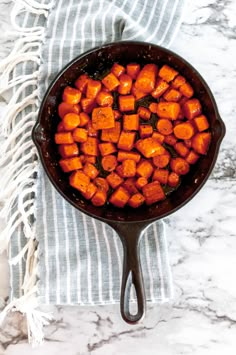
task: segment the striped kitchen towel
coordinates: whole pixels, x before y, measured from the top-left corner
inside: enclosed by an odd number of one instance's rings
[[[4,249],[10,239],[9,255],[11,274],[11,302],[3,312],[2,317],[12,309],[19,310],[26,313],[29,326],[29,336],[31,340],[40,342],[43,336],[41,326],[47,322],[47,315],[34,309],[39,304],[106,304],[119,302],[119,298],[122,269],[122,252],[121,243],[116,234],[110,227],[79,212],[65,201],[51,185],[38,160],[36,150],[31,140],[31,130],[37,116],[38,107],[47,88],[59,70],[73,58],[88,49],[104,43],[120,40],[141,40],[156,43],[166,47],[170,45],[180,25],[183,12],[184,0],[70,0],[66,1],[34,0],[22,0],[15,2],[12,12],[13,31],[8,36],[19,36],[9,57],[1,64],[2,76],[1,93],[11,98],[1,127],[6,139],[0,164],[8,163],[8,168],[1,178],[0,184],[1,194],[6,201],[2,214],[8,219],[8,223],[0,238],[0,250]],[[162,302],[172,297],[172,289],[171,276],[163,222],[158,222],[149,227],[141,242],[141,258],[145,280],[145,285],[147,300],[153,302]]]

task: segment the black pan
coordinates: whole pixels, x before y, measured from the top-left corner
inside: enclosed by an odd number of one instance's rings
[[[153,222],[172,214],[192,199],[203,186],[207,180],[215,164],[221,142],[225,133],[225,126],[220,116],[213,96],[207,84],[196,70],[182,58],[169,50],[152,44],[139,42],[119,42],[109,44],[90,50],[71,61],[55,78],[48,89],[41,105],[37,122],[33,130],[32,137],[37,148],[44,168],[51,182],[63,197],[76,208],[85,214],[109,224],[119,235],[124,249],[123,274],[120,305],[122,318],[130,324],[134,324],[141,320],[145,313],[145,297],[139,251],[139,243],[145,229]],[[149,207],[143,206],[138,209],[127,208],[119,209],[112,206],[96,207],[86,200],[68,184],[68,177],[62,171],[58,164],[59,157],[57,148],[54,142],[54,136],[59,119],[57,112],[57,107],[61,100],[62,91],[67,84],[71,85],[81,73],[86,72],[92,76],[102,73],[111,67],[114,62],[118,62],[124,65],[131,62],[137,62],[142,65],[153,62],[159,65],[168,64],[178,70],[190,83],[193,87],[196,95],[202,103],[204,114],[209,118],[212,135],[212,139],[207,156],[201,157],[196,165],[191,167],[190,173],[184,177],[179,188],[163,201]],[[137,313],[131,315],[129,305],[131,284],[136,289],[137,301]]]

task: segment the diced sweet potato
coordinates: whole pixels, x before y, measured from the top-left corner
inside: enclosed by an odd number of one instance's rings
[[[98,156],[98,142],[97,138],[93,137],[88,137],[87,141],[80,144],[81,151],[86,155]]]
[[[133,111],[135,107],[135,99],[133,95],[127,95],[123,96],[119,96],[119,100],[118,98],[119,103],[119,107],[120,111],[124,112]]]
[[[107,129],[115,127],[115,121],[113,111],[111,107],[101,107],[97,108],[94,108],[92,112],[92,124],[94,129],[99,130],[103,129]]]
[[[194,134],[194,129],[193,125],[189,122],[184,122],[180,124],[179,124],[174,127],[174,134],[176,137],[176,138],[184,140],[191,139]]]
[[[134,145],[135,137],[136,137],[136,133],[134,132],[130,132],[122,131],[118,142],[118,148],[124,150],[129,151],[133,149]]]
[[[120,83],[116,76],[111,72],[109,74],[105,76],[102,80],[103,85],[110,91],[112,91],[116,89],[119,85]]]
[[[82,112],[79,114],[80,120],[80,122],[79,127],[83,127],[87,125],[90,120],[90,118],[88,114],[84,112]]]
[[[133,160],[131,159],[127,159],[122,161],[122,177],[125,178],[134,177],[136,174],[136,162]]]
[[[154,156],[163,154],[165,152],[165,148],[155,139],[151,137],[143,139],[141,139],[136,142],[136,149],[142,153],[144,157],[149,158],[154,157]]]
[[[62,118],[63,125],[66,131],[69,131],[75,129],[78,125],[79,127],[80,121],[80,116],[78,114],[72,113],[68,113]]]
[[[180,111],[180,107],[179,103],[175,102],[159,102],[157,105],[157,110],[156,112],[159,117],[164,118],[168,118],[174,120],[176,120],[178,117]]]
[[[194,118],[194,123],[199,132],[201,132],[207,130],[209,127],[209,123],[205,115],[201,115]]]
[[[159,132],[154,131],[152,135],[152,138],[156,139],[161,145],[164,141],[165,139],[165,136],[164,135],[159,133]]]
[[[163,65],[160,69],[158,74],[159,76],[160,77],[167,82],[169,82],[173,80],[174,80],[174,79],[178,74],[178,72],[173,68],[167,65]]]
[[[96,177],[98,178],[95,178],[93,182],[94,182],[94,183],[97,187],[98,189],[103,190],[106,192],[108,192],[109,188],[109,184],[108,184],[107,180],[101,177]]]
[[[55,134],[55,143],[58,144],[69,144],[74,143],[73,136],[72,138],[72,133],[70,132],[60,132]]]
[[[123,74],[125,73],[125,67],[117,63],[114,63],[111,69],[111,72],[118,78]]]
[[[169,176],[168,177],[168,182],[167,182],[170,187],[178,187],[176,186],[180,183],[180,179],[179,175],[174,172],[170,172]]]
[[[112,194],[109,200],[110,203],[117,207],[122,208],[126,205],[130,197],[130,196],[127,190],[121,186],[119,186]]]
[[[197,133],[192,139],[192,148],[199,154],[206,155],[211,141],[211,133],[207,132],[200,132],[202,133]]]
[[[82,164],[80,158],[78,157],[69,157],[71,158],[61,159],[59,162],[60,167],[61,167],[64,172],[69,172],[80,169],[82,168]]]
[[[140,65],[136,63],[129,63],[128,65],[127,63],[126,70],[127,74],[134,80],[136,80],[137,77],[140,71]]]
[[[86,93],[86,97],[91,99],[95,99],[100,91],[101,91],[102,85],[100,81],[98,80],[89,79],[87,85]]]
[[[59,152],[62,157],[62,158],[66,158],[76,156],[79,154],[79,149],[77,144],[75,143],[71,143],[73,144],[63,144],[59,146]]]
[[[178,76],[177,75],[171,84],[172,87],[176,89],[177,89],[184,84],[185,84],[186,80],[183,76],[179,75]]]
[[[152,164],[147,160],[143,160],[137,165],[137,169],[136,171],[138,176],[144,177],[148,179],[152,174],[154,169],[153,168]]]
[[[184,175],[188,173],[190,168],[188,162],[182,158],[178,157],[176,158],[172,158],[170,162],[170,166],[172,171],[179,175]]]
[[[90,182],[85,193],[82,193],[82,194],[85,198],[89,200],[90,199],[93,197],[97,190],[97,188],[95,184],[91,182]]]
[[[146,138],[152,136],[153,132],[153,127],[151,125],[145,124],[143,124],[139,126],[139,130],[140,138]]]
[[[126,115],[126,113],[123,117],[123,129],[126,131],[138,130],[139,128],[139,118],[138,114]]]
[[[173,145],[177,142],[177,138],[172,134],[165,136],[164,142],[169,145],[171,146],[175,146]]]
[[[153,90],[151,94],[154,98],[158,98],[164,94],[169,87],[169,85],[165,80],[158,78],[156,84],[155,89]]]
[[[116,152],[116,148],[114,144],[112,143],[107,142],[105,143],[101,143],[98,145],[99,147],[100,152],[102,156],[110,155],[111,154],[115,152]]]
[[[186,157],[188,155],[189,151],[189,150],[183,142],[177,142],[174,146],[174,148],[178,154],[182,157]]]
[[[115,126],[112,128],[107,129],[103,129],[101,133],[101,140],[106,142],[117,143],[119,140],[121,128],[121,123],[119,122],[115,122]]]
[[[69,86],[66,86],[63,92],[63,101],[67,103],[72,105],[77,104],[80,102],[81,96],[82,94],[80,90],[73,88]]]
[[[78,77],[78,78],[75,82],[75,84],[76,88],[80,90],[81,92],[85,94],[87,87],[87,85],[89,78],[87,74],[83,74]]]
[[[64,102],[63,102],[59,104],[58,109],[58,113],[61,119],[68,113],[74,113],[79,114],[81,109],[80,108],[79,104],[71,104]]]
[[[190,99],[185,102],[183,106],[183,112],[186,118],[191,120],[192,119],[195,117],[199,116],[201,113],[202,109],[200,101],[197,99]]]
[[[144,121],[148,121],[151,117],[151,111],[148,109],[144,107],[140,106],[138,109],[137,113],[141,119],[146,120]]]
[[[163,189],[158,181],[154,181],[144,186],[142,190],[143,194],[145,198],[145,201],[147,205],[150,205],[157,202],[165,199],[165,194]]]
[[[182,95],[179,91],[173,88],[172,88],[165,92],[165,94],[163,96],[166,101],[177,102],[179,101]]]
[[[194,92],[194,91],[191,85],[187,82],[185,83],[179,87],[179,90],[185,97],[190,98],[193,96]]]
[[[160,168],[156,169],[155,170],[153,174],[153,178],[152,176],[153,181],[157,181],[162,184],[166,185],[168,181],[169,171],[166,169],[158,169]]]
[[[70,185],[81,192],[82,193],[86,193],[88,186],[90,182],[90,178],[82,171],[80,170],[76,170],[78,171],[75,171],[70,175],[69,180]]]
[[[123,74],[119,77],[120,85],[118,87],[118,93],[122,95],[127,95],[131,92],[132,84],[132,79],[129,75],[125,74]]]
[[[102,166],[105,171],[109,171],[110,172],[116,169],[117,165],[117,160],[116,156],[112,155],[108,155],[103,157],[101,162]]]
[[[100,207],[104,205],[106,203],[107,199],[107,195],[105,191],[103,190],[97,189],[91,200],[91,201],[94,206]]]
[[[90,114],[96,106],[96,102],[95,99],[87,98],[86,99],[85,97],[81,99],[81,105],[82,109],[84,112],[85,113]]]
[[[132,178],[128,178],[123,182],[122,186],[128,191],[130,195],[132,195],[138,192],[138,190],[135,184],[135,178],[131,177]]]
[[[190,164],[195,164],[199,158],[199,156],[195,151],[191,150],[188,154],[185,159],[186,159],[186,161]]]
[[[148,179],[144,177],[143,178],[142,176],[138,178],[135,183],[136,187],[140,190],[146,185],[148,184]]]
[[[164,154],[153,157],[153,159],[152,160],[154,165],[159,168],[163,168],[167,166],[169,164],[170,160],[170,154],[167,150],[165,154],[164,152]]]
[[[87,131],[89,137],[98,137],[98,135],[99,131],[94,128],[92,124],[92,122],[90,119],[86,127]]]
[[[86,162],[83,168],[83,172],[92,179],[94,179],[98,176],[99,172],[96,167],[92,164],[88,162]]]
[[[128,202],[129,205],[133,208],[137,208],[141,206],[145,201],[145,200],[144,196],[140,193],[137,193],[130,197],[130,198]]]
[[[113,104],[114,99],[113,98],[112,94],[108,92],[102,91],[101,91],[97,94],[96,99],[96,101],[99,106],[102,107],[111,107]]]
[[[137,101],[141,99],[142,98],[143,98],[148,95],[148,94],[141,91],[136,88],[134,84],[133,83],[131,90],[132,95],[134,96]]]
[[[80,142],[78,143],[86,142],[88,138],[88,133],[86,129],[82,128],[75,128],[72,133],[73,138],[75,142]]]
[[[146,64],[141,70],[138,75],[136,80],[135,85],[136,89],[145,93],[150,93],[154,90],[155,86],[156,78],[158,69],[156,65],[154,64]]]
[[[85,155],[83,156],[84,158],[84,163],[88,162],[92,164],[95,164],[96,162],[96,156]]]
[[[135,152],[131,152],[123,151],[119,150],[118,153],[117,159],[120,163],[121,162],[127,159],[133,159],[137,164],[140,161],[141,157],[141,155],[139,153]]]
[[[165,135],[163,136],[170,135],[173,131],[173,127],[172,123],[169,119],[163,118],[162,118],[157,121],[156,127],[160,134]]]
[[[123,183],[124,179],[120,177],[117,173],[113,172],[109,174],[106,178],[107,181],[110,186],[114,189],[116,188]]]

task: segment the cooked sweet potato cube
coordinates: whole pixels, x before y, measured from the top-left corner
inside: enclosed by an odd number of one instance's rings
[[[172,87],[176,89],[177,89],[184,84],[185,84],[186,80],[183,76],[179,75],[178,76],[177,75],[171,84]]]
[[[164,93],[163,97],[166,101],[177,102],[179,101],[182,95],[179,91],[173,88],[172,88],[165,92],[165,95]]]
[[[68,113],[62,118],[63,125],[66,131],[70,131],[74,129],[78,126],[79,126],[80,122],[80,115],[73,113]]]
[[[88,85],[89,78],[87,74],[83,74],[78,77],[78,78],[75,82],[76,89],[77,87],[81,92],[85,94],[87,87],[87,83]]]
[[[93,137],[88,137],[87,141],[80,144],[81,151],[86,155],[98,156],[98,142],[97,138]]]
[[[161,145],[164,141],[165,137],[162,133],[161,135],[160,133],[155,131],[154,133],[153,131],[152,138],[156,139]]]
[[[99,131],[94,128],[91,121],[89,121],[85,128],[87,129],[88,136],[91,137],[98,137]]]
[[[118,162],[117,164],[117,160],[116,156],[112,155],[108,155],[103,157],[101,162],[102,166],[105,171],[109,171],[110,172],[116,169]]]
[[[132,95],[134,96],[137,101],[141,99],[142,98],[143,98],[148,95],[148,94],[141,91],[136,88],[134,84],[133,83],[131,90]]]
[[[124,67],[121,65],[117,63],[114,63],[111,69],[111,72],[118,78],[123,74],[125,73],[125,67]]]
[[[86,193],[88,186],[90,182],[90,178],[85,174],[84,173],[83,171],[77,170],[70,175],[69,180],[70,185],[76,189],[83,193]]]
[[[156,169],[155,170],[153,174],[153,178],[152,176],[153,181],[157,181],[162,184],[166,185],[168,181],[169,171],[166,169],[158,169],[160,168]]]
[[[98,145],[99,147],[100,152],[102,156],[110,155],[111,154],[115,152],[116,152],[116,148],[114,144],[112,143],[107,142],[105,143],[101,143]]]
[[[167,65],[163,65],[160,69],[158,75],[163,79],[168,82],[172,81],[178,74],[178,72],[173,68]]]
[[[159,102],[157,105],[157,110],[156,112],[159,117],[164,118],[168,118],[174,120],[176,120],[178,117],[180,111],[180,107],[179,103],[175,102]]]
[[[167,182],[170,187],[177,187],[178,183],[179,185],[180,179],[179,175],[174,172],[170,172],[169,176],[168,177],[168,182]]]
[[[131,152],[123,151],[119,150],[118,153],[117,159],[120,163],[121,162],[124,160],[129,159],[133,159],[137,164],[140,161],[141,157],[141,155],[139,153],[135,152]]]
[[[136,171],[138,176],[144,177],[148,179],[152,174],[154,169],[153,168],[152,164],[147,160],[142,160],[137,166],[137,167]]]
[[[115,126],[112,128],[107,129],[103,129],[101,133],[101,140],[106,142],[117,143],[119,140],[121,128],[121,123],[119,122],[115,122]]]
[[[182,158],[178,157],[176,158],[172,158],[170,162],[170,167],[172,171],[179,175],[184,175],[188,173],[190,168],[188,162]]]
[[[177,138],[172,134],[165,136],[164,141],[165,143],[171,146],[175,146],[173,145],[177,142]]]
[[[69,144],[74,143],[73,136],[72,138],[72,133],[70,132],[59,132],[61,133],[56,133],[55,136],[55,143],[58,144]]]
[[[144,202],[145,200],[144,196],[140,193],[137,193],[132,196],[131,197],[128,202],[129,205],[133,208],[137,208],[141,206]]]
[[[196,163],[199,158],[199,156],[195,151],[191,150],[186,157],[187,158],[185,158],[188,163],[191,164],[191,165]]]
[[[94,179],[98,176],[99,172],[96,167],[92,164],[88,162],[86,162],[83,168],[83,172],[92,179]]]
[[[194,134],[195,131],[193,125],[189,122],[184,122],[179,124],[174,127],[174,134],[176,137],[177,138],[183,140],[191,139]]]
[[[143,178],[142,176],[138,178],[135,183],[136,187],[140,190],[146,185],[148,184],[148,179],[144,177]]]
[[[117,147],[120,149],[129,151],[133,148],[136,135],[136,133],[134,132],[128,132],[122,131],[119,139]]]
[[[120,111],[124,112],[133,111],[135,108],[135,97],[132,95],[127,95],[123,96],[119,96],[119,100],[118,98],[119,103],[119,107]]]
[[[156,78],[158,69],[156,65],[154,64],[146,64],[141,70],[138,75],[136,80],[135,85],[136,89],[145,93],[150,93],[154,90],[155,86]]]
[[[173,131],[173,125],[171,121],[169,119],[165,118],[161,118],[160,120],[159,118],[156,124],[156,127],[160,134],[165,135],[163,136],[170,135]]]
[[[86,129],[82,128],[75,128],[72,133],[73,138],[75,142],[79,142],[80,143],[87,141],[88,137],[88,133]]]
[[[80,169],[82,168],[82,164],[80,158],[78,157],[69,157],[71,158],[61,159],[59,162],[60,167],[61,167],[64,172],[69,172]]]
[[[106,203],[107,199],[107,195],[105,191],[103,190],[97,189],[91,200],[91,201],[94,206],[100,207],[104,205]]]
[[[124,115],[123,118],[123,129],[126,131],[138,130],[139,128],[139,118],[138,114],[133,114],[131,115]]]
[[[102,80],[103,85],[110,91],[112,91],[116,89],[119,85],[120,83],[116,76],[111,72],[109,74],[105,76]]]
[[[165,199],[165,194],[163,189],[158,181],[154,181],[144,186],[142,190],[147,205],[150,205],[157,202]]]
[[[71,143],[73,144],[65,144],[59,145],[59,152],[62,157],[65,158],[76,156],[79,154],[79,149],[77,144],[75,143]]]
[[[122,74],[119,78],[120,84],[117,89],[119,94],[123,95],[127,95],[131,92],[132,84],[132,79],[129,75],[125,74]]]
[[[163,168],[167,166],[169,164],[170,158],[171,157],[169,152],[167,150],[163,155],[159,155],[152,158],[152,161],[155,166],[159,168]]]
[[[196,152],[203,155],[207,154],[208,149],[211,141],[211,133],[207,132],[199,132],[201,133],[197,133],[192,139],[192,147],[194,150]]]
[[[79,114],[80,118],[80,122],[79,127],[83,127],[87,125],[90,120],[90,118],[88,114],[84,112],[82,112]]]
[[[74,104],[74,105],[66,103],[67,102],[63,102],[59,104],[58,109],[58,114],[62,120],[67,113],[74,113],[79,114],[81,109],[80,108],[79,104]]]
[[[82,194],[85,198],[89,200],[90,199],[93,197],[97,190],[97,186],[94,183],[90,182],[85,193],[82,193]]]
[[[96,102],[95,99],[87,98],[82,98],[81,101],[81,105],[82,109],[84,112],[85,113],[90,114],[96,106]]]
[[[158,104],[156,103],[150,103],[149,108],[149,110],[153,113],[157,113]]]
[[[115,121],[113,111],[111,107],[97,107],[99,108],[94,108],[92,112],[92,125],[94,129],[99,130],[103,129],[107,129],[115,127]]]
[[[88,162],[92,164],[95,164],[96,162],[96,156],[84,155],[84,163]],[[81,158],[81,155],[80,156]]]
[[[145,124],[141,124],[143,125],[140,125],[139,129],[139,133],[141,138],[146,138],[152,136],[153,132],[153,127],[151,125]]]
[[[147,108],[141,106],[139,107],[137,112],[140,118],[146,121],[148,121],[151,117],[151,111]]]
[[[100,81],[98,80],[89,79],[87,84],[86,95],[87,98],[94,99],[96,98],[98,94],[101,90],[102,85]]]
[[[73,104],[71,105],[78,104],[80,102],[81,96],[82,94],[80,90],[73,88],[69,86],[66,86],[63,92],[62,99],[63,97],[63,101],[69,104]]]
[[[126,70],[127,74],[134,80],[136,80],[137,77],[140,71],[140,65],[136,63],[129,63],[128,65],[127,63]]]
[[[190,120],[200,115],[202,110],[201,104],[199,100],[197,99],[190,99],[185,102],[183,106],[183,112],[186,118],[190,119]]]
[[[189,151],[189,150],[183,142],[177,142],[174,146],[174,148],[178,154],[182,157],[186,157],[188,155]]]
[[[117,207],[122,208],[126,205],[130,197],[130,196],[127,190],[121,186],[119,186],[112,194],[109,200],[110,203]]]
[[[104,107],[109,107],[113,105],[113,101],[114,101],[112,94],[110,92],[106,92],[102,90],[102,91],[99,92],[96,97],[96,101],[99,106]]]
[[[123,178],[134,177],[136,174],[136,163],[135,161],[131,159],[127,159],[127,160],[122,161],[122,176]]]
[[[123,182],[122,186],[128,191],[130,195],[132,195],[138,192],[137,188],[135,184],[135,178],[131,177],[132,178],[128,178]]]
[[[101,177],[96,177],[98,178],[95,178],[93,182],[94,182],[94,183],[97,187],[98,189],[103,190],[106,192],[108,192],[109,188],[109,184],[108,184],[107,180]]]
[[[113,172],[109,174],[106,178],[107,181],[110,186],[114,189],[116,188],[123,183],[124,179],[120,177],[117,173]]]
[[[149,158],[153,157],[157,155],[160,155],[165,153],[165,148],[155,139],[151,137],[143,139],[141,139],[136,142],[136,149],[142,153],[144,157]]]
[[[194,118],[194,123],[200,133],[201,132],[207,130],[209,127],[209,123],[205,115],[201,115]]]
[[[188,98],[191,98],[193,96],[194,92],[194,91],[191,85],[187,82],[185,83],[179,87],[179,92],[180,90],[181,94]]]
[[[155,88],[152,92],[151,94],[154,98],[158,98],[164,94],[169,87],[169,85],[165,80],[158,78],[156,82]]]

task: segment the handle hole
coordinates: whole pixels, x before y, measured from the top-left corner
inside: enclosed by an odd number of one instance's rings
[[[137,296],[136,290],[134,285],[132,282],[130,289],[130,296],[129,309],[129,313],[134,316],[135,315],[138,313],[138,309]]]

